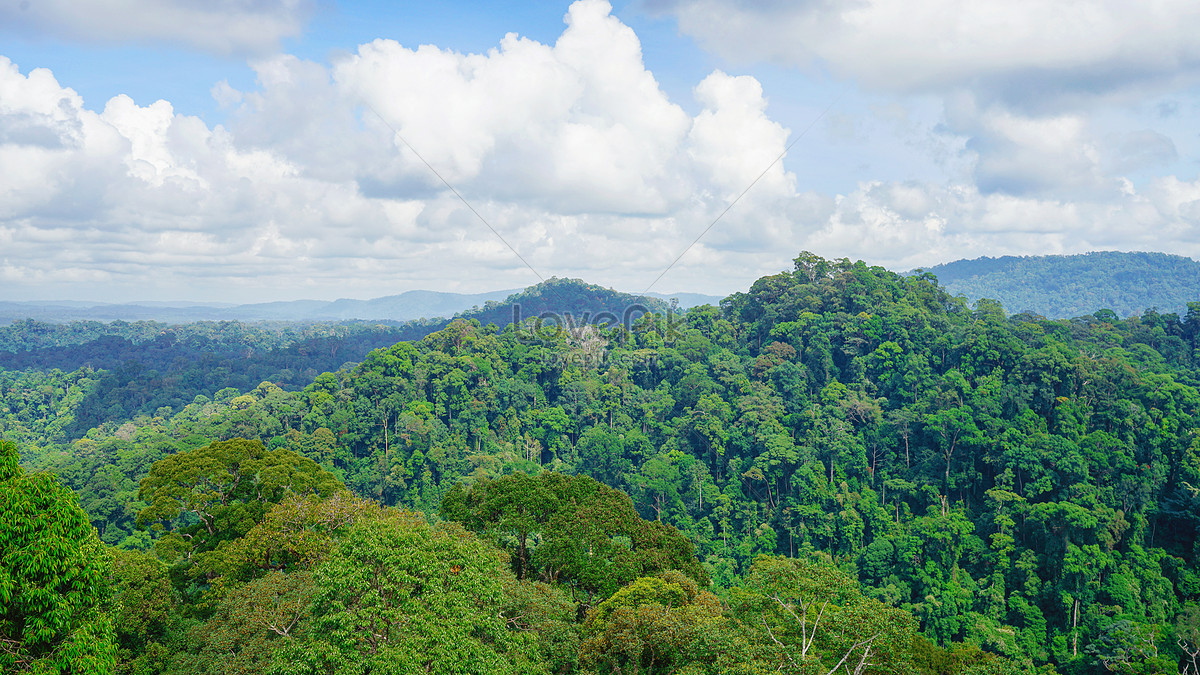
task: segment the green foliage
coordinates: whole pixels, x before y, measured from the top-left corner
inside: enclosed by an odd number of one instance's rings
[[[110,559],[71,492],[59,485],[52,474],[25,474],[19,466],[16,446],[0,440],[0,667],[4,672],[57,673],[108,673],[114,669],[117,653],[110,613],[111,604],[106,581]]]
[[[274,571],[309,571],[327,558],[340,537],[350,527],[361,520],[382,518],[383,511],[377,503],[352,496],[339,490],[323,501],[318,495],[290,494],[266,513],[262,521],[253,526],[248,532],[225,547],[222,559],[214,568],[222,583],[241,582]]]
[[[224,595],[207,621],[193,626],[187,633],[180,648],[173,655],[167,672],[183,675],[255,675],[275,666],[277,662],[273,651],[281,642],[295,640],[311,617],[311,604],[318,590],[311,572],[286,573],[276,570],[235,588]]]
[[[911,647],[917,624],[910,614],[865,597],[851,578],[828,562],[809,558],[760,557],[753,564],[742,588],[735,589],[730,600],[740,624],[757,646],[755,658],[769,664],[781,673],[834,672],[844,667],[850,672],[907,673],[911,667]]]
[[[1108,251],[1074,255],[1035,256],[988,258],[956,261],[927,269],[951,292],[964,294],[971,302],[983,298],[996,298],[1012,311],[1030,311],[1050,317],[1066,317],[1085,316],[1101,308],[1122,317],[1140,314],[1145,308],[1154,307],[1166,311],[1182,312],[1187,303],[1196,300],[1193,289],[1200,288],[1200,263],[1187,257],[1158,253],[1127,253]]]
[[[528,579],[518,581],[513,578],[506,578],[502,614],[511,630],[531,632],[537,639],[541,659],[550,673],[574,672],[579,656],[581,628],[577,621],[577,607],[565,590],[558,586]]]
[[[692,544],[673,527],[641,519],[627,496],[588,477],[546,473],[535,476],[520,474],[475,483],[469,490],[457,488],[443,499],[441,515],[504,545],[508,541],[518,579],[535,573],[542,581],[566,584],[582,590],[589,600],[596,595],[603,599],[639,576],[672,569],[681,570],[697,582],[707,585],[708,576],[695,560]],[[529,546],[530,538],[538,540],[536,546]]]
[[[539,673],[536,643],[531,635],[511,632],[500,614],[505,584],[512,581],[502,556],[457,526],[430,527],[418,514],[397,513],[387,518],[355,524],[329,560],[316,569],[317,592],[311,628],[300,638],[281,642],[272,658],[269,673]]]
[[[683,672],[825,671],[857,667],[934,672],[1133,669],[1189,668],[1188,612],[1200,595],[1200,301],[1184,316],[1148,311],[1124,320],[1109,310],[1062,322],[1005,313],[999,303],[954,298],[929,274],[903,277],[874,266],[803,254],[792,271],[766,277],[715,307],[697,307],[682,318],[648,314],[625,327],[573,324],[563,331],[487,326],[469,316],[428,329],[421,339],[372,351],[360,362],[317,375],[308,364],[333,363],[334,342],[286,361],[289,373],[243,381],[238,364],[213,365],[200,395],[125,419],[89,424],[88,402],[109,370],[0,372],[0,430],[23,443],[26,467],[52,470],[70,487],[107,544],[160,552],[179,598],[178,615],[159,637],[150,623],[141,642],[121,642],[148,670],[165,663],[182,672],[224,667],[219,654],[247,652],[239,668],[253,670],[285,643],[327,648],[309,640],[316,604],[302,607],[286,637],[264,623],[263,599],[279,588],[290,598],[364,523],[380,521],[387,505],[443,514],[509,555],[497,617],[547,669],[663,668],[664,658]],[[587,613],[641,579],[659,579],[672,568],[728,602],[695,641],[658,642],[657,626],[691,630],[677,603],[631,598],[621,628],[585,631]],[[134,376],[116,396],[128,410],[194,386],[165,371]],[[612,299],[572,282],[556,282],[522,296],[549,309],[593,308]],[[828,598],[841,628],[805,643],[788,606],[801,616],[809,598]],[[309,484],[337,479],[362,501],[330,496]],[[244,471],[233,449],[281,472]],[[137,530],[137,514],[171,529]],[[883,631],[871,616],[889,617],[901,633]],[[231,324],[223,340],[234,345],[244,327]],[[331,652],[308,663],[343,663]],[[914,629],[929,641],[904,642]],[[512,317],[510,306],[485,308]]]
[[[345,487],[336,478],[311,460],[283,448],[269,450],[258,440],[233,439],[174,454],[155,463],[141,483],[139,497],[149,504],[138,515],[138,523],[171,523],[185,513],[196,523],[178,529],[175,535],[188,537],[187,557],[212,551],[218,544],[241,536],[262,520],[269,505],[278,503],[288,495],[316,494],[325,497]]]
[[[590,611],[583,627],[585,639],[580,649],[580,660],[585,672],[625,672],[652,675],[685,671],[694,673],[711,672],[708,667],[718,664],[706,661],[705,645],[727,629],[720,602],[709,592],[700,590],[695,581],[676,571],[667,571],[655,577],[638,578]]]
[[[114,618],[120,654],[118,672],[129,673],[158,672],[163,668],[167,643],[171,642],[172,632],[178,627],[179,617],[178,597],[172,585],[167,566],[154,557],[141,552],[109,549],[113,557],[111,580],[116,593],[116,603],[119,608]]]

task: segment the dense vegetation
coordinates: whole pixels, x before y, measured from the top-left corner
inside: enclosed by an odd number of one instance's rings
[[[640,317],[630,325],[489,325],[462,318],[422,338],[373,351],[358,365],[320,374],[298,392],[268,382],[91,428],[79,439],[64,430],[88,373],[5,372],[6,436],[19,441],[26,469],[53,471],[73,490],[105,545],[119,598],[106,600],[138,615],[115,625],[124,672],[580,672],[702,673],[833,672],[1196,672],[1200,642],[1200,301],[1183,316],[1150,311],[1122,321],[1110,310],[1067,321],[1006,314],[991,300],[970,307],[925,275],[903,277],[876,267],[802,254],[793,271],[764,278],[714,307]]]
[[[121,423],[140,414],[171,416],[199,397],[223,399],[251,389],[265,381],[287,390],[300,390],[321,373],[353,366],[374,349],[404,340],[416,340],[449,324],[449,319],[410,321],[398,325],[360,322],[301,324],[274,322],[248,324],[231,321],[171,325],[150,321],[101,323],[94,321],[54,324],[25,319],[0,329],[0,433],[15,440],[40,443],[69,441],[104,423]],[[659,300],[618,293],[576,280],[554,279],[509,297],[506,304],[489,301],[466,316],[502,327],[529,317],[553,327],[564,314],[585,319],[603,316],[616,321],[630,320],[649,310],[664,312],[669,307]]]
[[[1155,308],[1160,311],[1183,313],[1187,303],[1196,300],[1196,289],[1200,287],[1200,262],[1181,256],[1159,253],[1106,251],[1075,255],[984,257],[972,260],[960,260],[923,270],[934,274],[949,292],[965,295],[971,303],[981,298],[997,299],[1012,312],[1031,311],[1045,316],[1066,318],[1088,315],[1099,309],[1110,309],[1123,318],[1139,314],[1146,308]]]

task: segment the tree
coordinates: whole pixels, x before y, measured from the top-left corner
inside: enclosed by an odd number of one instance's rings
[[[250,582],[236,586],[223,595],[210,618],[187,632],[186,647],[174,655],[171,671],[183,675],[255,675],[265,672],[274,662],[275,646],[298,639],[311,617],[311,606],[317,591],[311,571],[290,573],[273,571]]]
[[[831,675],[842,670],[849,675],[865,673],[906,673],[911,666],[911,646],[915,631],[915,621],[909,613],[864,597],[853,580],[828,562],[814,559],[761,556],[753,564],[743,586],[735,590],[731,599],[736,617],[756,647],[756,659],[771,669],[787,673],[818,673]]]
[[[1173,632],[1180,655],[1179,663],[1181,675],[1200,675],[1200,605],[1189,603],[1180,613],[1176,619]]]
[[[558,586],[537,581],[506,579],[502,614],[511,630],[528,631],[537,637],[543,662],[552,673],[569,673],[575,671],[579,656],[581,626],[577,621],[577,605],[571,599],[568,593]]]
[[[1162,660],[1158,656],[1156,642],[1155,627],[1122,619],[1105,626],[1093,642],[1085,650],[1094,657],[1096,663],[1108,671],[1126,674],[1135,673],[1151,673],[1164,672]]]
[[[580,664],[596,672],[656,675],[677,672],[692,665],[692,672],[704,665],[703,643],[726,629],[727,622],[722,615],[721,603],[713,594],[699,589],[695,582],[677,571],[670,570],[653,577],[638,578],[590,611],[583,629],[586,639],[580,647]],[[718,667],[717,663],[709,662],[707,666]]]
[[[392,512],[388,517],[356,523],[331,556],[315,573],[317,592],[310,626],[301,630],[302,637],[280,640],[268,672],[291,675],[301,673],[477,674],[544,673],[530,655],[538,652],[534,635],[509,631],[501,612],[505,584],[514,581],[502,555],[456,525],[430,527],[418,513]]]
[[[216,548],[218,544],[241,536],[262,520],[270,505],[279,503],[288,494],[328,496],[345,488],[338,479],[311,460],[284,448],[269,450],[258,440],[233,439],[174,454],[155,463],[141,483],[138,497],[149,504],[138,515],[138,524],[155,523],[174,523],[184,513],[194,524],[181,520],[175,533],[177,546],[190,560],[193,554],[204,554]]]
[[[459,484],[442,500],[441,517],[460,523],[511,551],[519,579],[535,573],[542,581],[561,583],[582,590],[589,605],[597,594],[604,599],[632,580],[669,569],[678,569],[703,586],[708,586],[708,576],[695,558],[693,544],[672,526],[641,519],[627,495],[587,477],[545,472],[536,476],[516,474],[492,481],[483,479],[468,488]],[[539,542],[535,549],[528,544],[533,538]]]
[[[179,616],[178,598],[171,584],[167,566],[153,556],[137,551],[113,549],[112,583],[116,591],[116,599],[119,609],[115,617],[116,634],[120,651],[119,672],[137,673],[162,671],[169,649],[164,645],[171,641],[172,633]]]
[[[175,668],[190,675],[250,675],[263,672],[270,665],[275,644],[301,636],[311,617],[311,606],[318,590],[314,580],[314,569],[329,558],[339,542],[356,522],[386,517],[387,508],[341,491],[322,501],[315,495],[289,495],[245,535],[224,545],[213,558],[212,570],[220,575],[213,583],[212,595],[217,601],[211,618],[189,631],[185,647],[175,657]]]
[[[111,606],[107,580],[110,558],[71,491],[61,486],[54,475],[45,473],[26,474],[20,466],[17,447],[6,441],[0,441],[0,626],[0,669],[7,673],[26,672],[42,674],[111,672],[115,665],[117,650],[110,616]]]
[[[379,503],[354,497],[347,492],[340,491],[323,500],[316,495],[300,496],[293,493],[271,508],[260,522],[244,535],[226,545],[220,560],[212,568],[222,576],[221,584],[250,580],[273,571],[310,571],[327,558],[339,539],[352,526],[361,520],[382,518],[386,511]]]

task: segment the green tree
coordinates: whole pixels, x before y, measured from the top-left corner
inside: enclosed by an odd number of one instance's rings
[[[486,674],[543,672],[535,658],[538,648],[533,634],[509,631],[501,612],[505,584],[513,581],[503,556],[455,524],[431,528],[418,513],[396,512],[385,519],[361,521],[352,528],[330,558],[316,570],[317,595],[312,607],[312,625],[298,638],[280,641],[269,672],[289,675],[299,673]]]
[[[119,609],[115,617],[116,634],[120,650],[119,673],[141,673],[160,672],[164,667],[179,617],[178,597],[171,583],[167,566],[154,557],[141,552],[114,549],[111,580],[116,592],[116,599]]]
[[[709,577],[695,558],[693,544],[675,528],[659,522],[647,522],[636,513],[629,496],[589,478],[545,472],[536,476],[517,474],[492,481],[482,480],[468,488],[459,484],[442,500],[441,517],[459,522],[512,552],[518,577],[536,574],[541,581],[567,584],[582,591],[589,605],[595,595],[605,598],[638,577],[671,569],[679,570],[706,587]],[[535,538],[539,542],[534,549],[528,543]]]
[[[700,590],[694,581],[673,569],[652,577],[638,578],[590,611],[583,628],[586,639],[580,647],[580,662],[589,672],[655,675],[680,672],[706,672],[705,666],[719,666],[714,662],[706,662],[704,644],[718,633],[725,631],[727,622],[723,616],[719,600],[711,593]]]
[[[45,473],[26,474],[20,466],[16,445],[0,440],[0,644],[0,671],[46,674],[109,673],[116,665],[117,647],[112,627],[110,594],[106,580],[111,560],[72,492],[60,485],[54,475]]]
[[[311,460],[284,448],[269,450],[258,440],[233,439],[174,454],[155,463],[141,483],[139,498],[149,503],[138,515],[139,526],[148,523],[180,524],[166,544],[174,543],[191,561],[193,554],[205,554],[216,548],[218,544],[241,536],[262,520],[267,510],[290,494],[328,496],[344,487],[338,479]],[[184,514],[186,519],[177,521]]]
[[[735,614],[747,635],[756,647],[755,656],[762,666],[779,672],[832,674],[844,670],[848,673],[906,673],[911,666],[911,647],[915,632],[915,621],[910,614],[865,597],[851,578],[828,562],[812,559],[761,556],[755,561],[741,587],[734,589],[731,599]]]

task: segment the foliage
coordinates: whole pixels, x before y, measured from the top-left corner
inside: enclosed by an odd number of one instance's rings
[[[501,555],[456,526],[431,527],[416,513],[396,513],[388,518],[357,523],[332,556],[316,570],[318,593],[313,609],[313,625],[303,638],[282,643],[269,666],[272,673],[530,673],[539,671],[532,635],[510,632],[500,614],[507,571]]]
[[[865,597],[851,578],[828,562],[813,558],[789,558],[761,557],[751,567],[743,588],[736,589],[732,600],[739,623],[759,647],[756,657],[769,663],[779,673],[834,673],[844,668],[847,673],[907,673],[911,667],[911,648],[916,626],[913,617],[905,612]]]
[[[187,559],[211,552],[220,544],[244,535],[263,518],[270,505],[278,503],[289,495],[315,494],[325,497],[344,488],[338,479],[309,459],[281,447],[270,451],[257,440],[235,439],[215,442],[203,447],[171,455],[155,463],[141,483],[139,497],[149,504],[138,514],[138,523],[172,523],[185,513],[194,524],[174,529],[172,542]]]
[[[669,570],[655,577],[645,577],[634,580],[591,611],[584,626],[586,639],[580,648],[581,664],[595,672],[621,672],[654,674],[677,672],[688,666],[690,671],[697,672],[706,655],[703,650],[706,639],[722,631],[725,623],[718,598],[706,591],[701,591],[694,580],[674,570]]]
[[[113,670],[117,657],[105,578],[111,561],[71,491],[60,486],[52,474],[26,474],[19,466],[16,446],[0,440],[0,639],[0,667],[4,672],[55,673],[104,673]]]
[[[995,298],[1014,311],[1031,311],[1050,317],[1070,317],[1087,315],[1101,308],[1107,308],[1122,317],[1137,315],[1150,306],[1165,311],[1184,312],[1187,304],[1196,300],[1194,289],[1200,287],[1200,263],[1187,257],[1158,253],[1104,251],[1073,255],[1032,256],[989,258],[956,261],[927,269],[951,292],[963,294],[972,301],[982,298]]]
[[[860,263],[801,254],[792,270],[764,278],[715,306],[696,307],[683,316],[631,314],[631,326],[570,323],[561,330],[485,325],[468,315],[420,338],[369,352],[360,363],[310,377],[300,391],[259,380],[137,416],[75,429],[98,370],[0,372],[0,425],[22,444],[26,467],[52,470],[73,490],[106,544],[161,552],[180,605],[163,637],[148,632],[139,644],[176,652],[173,668],[207,667],[221,649],[268,655],[279,645],[306,643],[317,605],[308,606],[286,638],[263,623],[239,623],[259,590],[329,565],[350,536],[394,507],[441,513],[508,555],[496,617],[541,667],[564,673],[611,666],[652,668],[632,642],[596,643],[609,629],[585,631],[588,613],[634,583],[676,570],[725,602],[698,641],[686,642],[667,659],[683,672],[804,670],[911,669],[930,673],[1130,670],[1136,672],[1192,668],[1191,609],[1200,597],[1200,302],[1183,315],[1149,311],[1123,320],[1110,310],[1066,321],[1006,314],[997,302],[956,299],[927,274],[904,277]],[[157,462],[239,438],[259,443],[264,457],[305,457],[367,504],[301,487],[305,497],[242,495],[226,505],[219,500],[232,473],[215,472],[162,502],[136,488]],[[652,646],[655,627],[692,625],[649,596],[618,629]],[[832,610],[808,645],[789,610],[818,612],[827,599]],[[226,510],[219,525],[184,506],[207,501]],[[571,305],[571,294],[592,292],[556,282],[543,296]],[[166,528],[163,532],[137,530],[136,515],[146,510]],[[872,617],[893,617],[888,633]]]
[[[674,528],[657,522],[647,522],[638,516],[628,496],[587,477],[546,472],[535,476],[519,474],[474,484],[469,491],[457,488],[443,499],[441,515],[501,543],[511,539],[515,544],[509,547],[518,579],[537,573],[541,581],[564,584],[582,590],[590,601],[594,595],[604,598],[641,575],[667,570],[682,570],[697,582],[707,584],[708,576],[695,561],[692,544]],[[538,542],[535,546],[528,545],[531,538]]]
[[[113,559],[111,579],[119,609],[114,618],[120,658],[118,672],[127,673],[159,672],[164,667],[168,643],[172,643],[172,633],[179,628],[179,598],[171,582],[167,566],[155,557],[138,551],[110,549]]]

